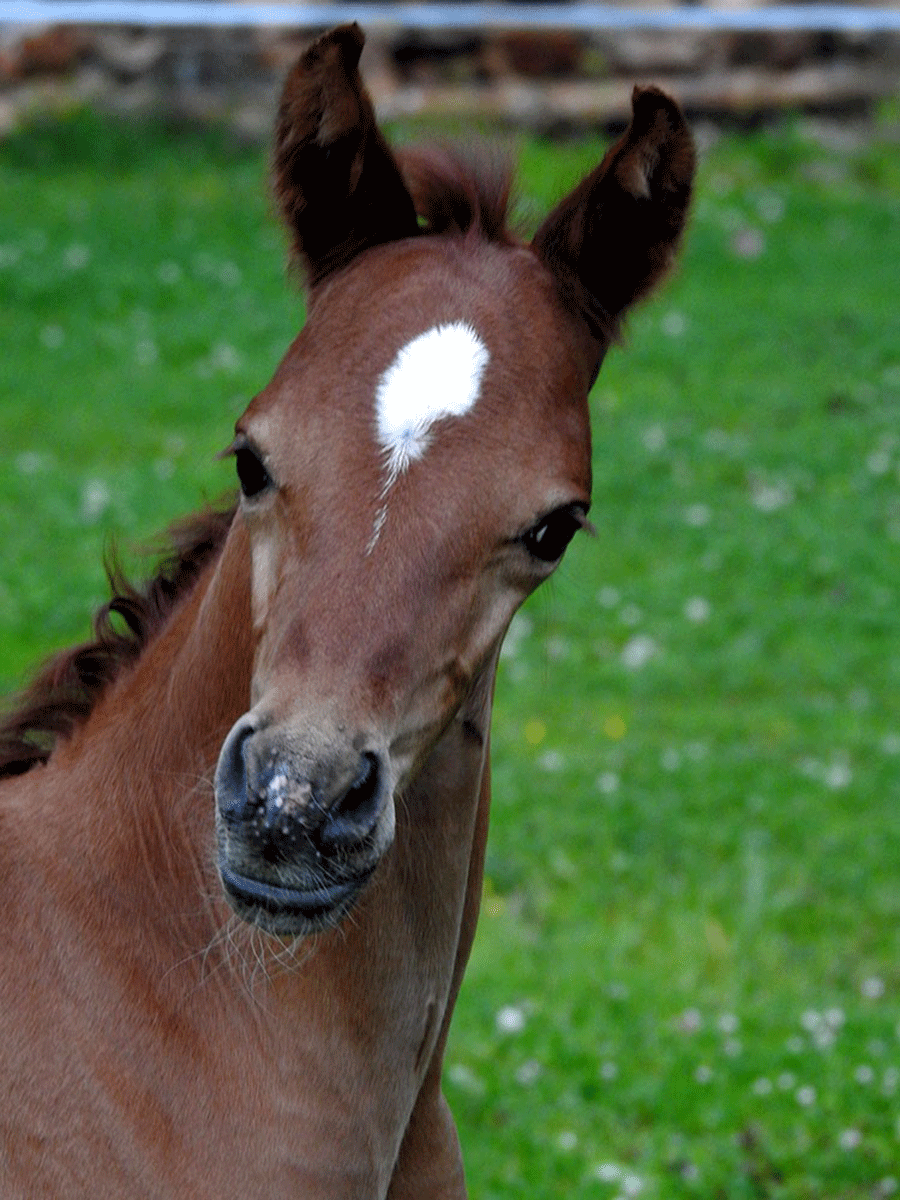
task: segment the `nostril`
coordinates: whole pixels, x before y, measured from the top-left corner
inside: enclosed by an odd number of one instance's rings
[[[357,808],[367,806],[375,795],[378,784],[378,760],[374,754],[367,753],[363,755],[359,771],[355,780],[341,802],[340,807],[346,811],[351,811]]]
[[[247,813],[250,802],[248,787],[245,744],[255,731],[255,726],[249,715],[245,715],[232,727],[221,750],[215,777],[215,791],[220,812],[224,817],[241,818]]]
[[[330,805],[318,839],[323,848],[330,851],[350,849],[364,840],[371,832],[378,818],[381,799],[381,772],[378,757],[371,753],[364,753],[356,777],[347,791]]]

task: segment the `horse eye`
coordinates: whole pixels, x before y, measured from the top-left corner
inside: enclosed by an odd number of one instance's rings
[[[523,535],[522,540],[529,553],[535,558],[545,563],[554,563],[560,559],[576,532],[585,526],[585,518],[582,508],[575,506],[570,506],[556,510],[543,518]]]
[[[238,447],[235,451],[236,468],[242,492],[245,498],[253,498],[262,492],[271,485],[272,481],[264,465],[256,453],[248,447]]]

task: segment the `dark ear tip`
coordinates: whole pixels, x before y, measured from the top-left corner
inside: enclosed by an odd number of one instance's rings
[[[643,144],[645,169],[649,162],[646,156],[648,152],[654,156],[663,153],[668,165],[666,170],[658,177],[658,182],[665,186],[689,187],[696,167],[696,154],[690,129],[678,103],[657,86],[635,87],[632,97],[633,118],[626,138],[628,146],[633,147]]]
[[[331,47],[336,47],[342,62],[350,71],[358,66],[365,40],[365,35],[356,21],[329,30],[310,45],[303,57],[304,64],[311,67],[322,58]]]
[[[676,101],[659,87],[651,86],[635,86],[632,95],[632,123],[636,130],[645,130],[654,124],[658,116],[665,115],[672,129],[687,129],[686,121],[680,107]]]

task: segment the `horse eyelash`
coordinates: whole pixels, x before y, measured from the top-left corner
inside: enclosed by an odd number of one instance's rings
[[[215,455],[216,461],[224,461],[235,456],[238,450],[246,448],[253,449],[253,448],[243,433],[237,433],[231,443]]]
[[[246,491],[244,485],[244,479],[238,466],[238,473],[241,477],[241,489],[244,496],[252,499],[262,491],[275,486],[274,480],[268,469],[263,456],[256,447],[243,433],[239,431],[230,445],[216,456],[220,461],[230,457],[237,457],[243,450],[254,458],[262,474],[265,478],[265,484],[251,492]]]
[[[570,506],[570,510],[576,519],[579,526],[578,532],[582,532],[593,538],[598,536],[596,526],[588,519],[587,510],[582,503],[576,503]],[[551,515],[552,512],[547,514],[542,520]]]

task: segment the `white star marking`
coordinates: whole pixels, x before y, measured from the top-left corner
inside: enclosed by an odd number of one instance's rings
[[[376,438],[385,455],[385,478],[380,497],[381,503],[367,552],[375,547],[386,519],[388,493],[400,475],[407,471],[413,462],[422,458],[431,442],[433,425],[442,419],[462,416],[472,409],[480,394],[482,379],[490,357],[484,342],[471,326],[462,321],[434,327],[415,338],[401,349],[379,381],[376,391]]]

